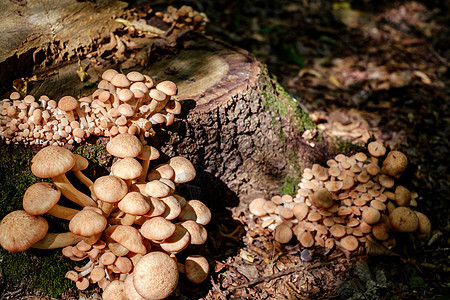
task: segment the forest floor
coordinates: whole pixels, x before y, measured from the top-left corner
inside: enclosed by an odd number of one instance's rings
[[[208,296],[213,298],[292,299],[321,298],[356,299],[402,299],[406,298],[443,299],[450,296],[449,266],[450,250],[449,160],[448,156],[450,123],[449,106],[450,18],[449,7],[437,2],[395,1],[378,2],[358,1],[354,2],[304,1],[214,1],[193,1],[191,5],[207,13],[211,20],[207,33],[247,50],[266,63],[271,71],[314,120],[330,145],[341,144],[339,151],[345,151],[345,140],[365,146],[371,137],[380,140],[389,147],[406,153],[411,164],[410,185],[419,195],[418,209],[431,218],[433,231],[432,239],[424,245],[407,242],[396,249],[396,257],[370,258],[362,256],[348,260],[345,256],[334,253],[325,255],[317,250],[311,262],[303,264],[295,247],[281,250],[274,246],[271,253],[258,253],[253,245],[243,244],[254,260],[251,264],[241,250],[240,256],[228,258],[216,266],[217,276],[213,290]],[[246,232],[246,242],[259,234]]]
[[[202,285],[192,285],[182,277],[172,299],[393,299],[448,299],[450,295],[450,226],[448,141],[450,126],[449,104],[450,20],[449,8],[438,2],[390,1],[373,3],[368,1],[349,2],[309,1],[207,1],[200,0],[184,2],[199,11],[206,13],[210,20],[205,33],[247,50],[267,65],[269,70],[312,118],[331,149],[331,154],[351,153],[355,144],[364,147],[370,139],[381,140],[387,147],[405,152],[410,162],[409,173],[405,176],[409,187],[418,193],[418,210],[430,217],[433,231],[429,242],[419,243],[407,238],[398,242],[398,247],[388,256],[370,257],[360,252],[350,255],[339,250],[310,249],[306,260],[300,247],[294,244],[282,246],[274,242],[270,231],[250,231],[248,211],[233,212],[241,224],[231,224],[227,219],[210,225],[208,229],[212,238],[200,251],[212,264],[211,276]],[[151,5],[137,1],[136,11],[146,16],[150,8],[161,12],[171,1],[156,1]],[[33,298],[33,294],[21,290],[4,292],[2,299]],[[98,299],[98,294],[88,291],[85,298]],[[79,298],[70,290],[63,298]],[[258,243],[265,245],[264,251],[257,247]]]

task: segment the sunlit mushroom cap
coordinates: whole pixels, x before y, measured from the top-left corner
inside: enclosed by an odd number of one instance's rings
[[[165,81],[161,82],[156,85],[156,89],[157,89],[163,92],[167,95],[169,96],[173,96],[177,94],[178,91],[177,87],[175,83],[171,81]]]
[[[190,243],[196,245],[201,245],[205,243],[207,238],[207,232],[205,228],[203,226],[192,220],[183,221],[180,225],[185,228],[189,232],[191,239],[190,238]]]
[[[75,157],[73,153],[67,149],[62,147],[56,146],[48,146],[43,148],[32,158],[31,163],[31,170],[34,175],[40,178],[51,178],[56,177],[65,173],[72,169],[75,164]]]
[[[28,187],[24,194],[23,199],[23,207],[26,212],[32,215],[40,215],[45,213],[49,211],[59,201],[61,194],[60,190],[53,183],[43,182],[38,182]]]
[[[43,217],[30,215],[25,210],[18,210],[10,213],[5,216],[0,223],[0,245],[6,250],[12,252],[17,252],[24,251],[31,247],[35,243],[44,238],[48,230],[48,223]]]
[[[274,233],[274,239],[280,243],[286,243],[290,241],[293,235],[292,229],[287,225],[282,223],[275,228]]]
[[[354,236],[350,235],[347,236],[342,238],[340,241],[341,246],[345,249],[349,251],[354,251],[358,248],[359,244],[358,240]]]
[[[112,165],[111,169],[111,173],[125,180],[129,180],[138,178],[142,174],[143,170],[142,165],[134,158],[130,157],[126,157],[122,159],[117,161]]]
[[[173,223],[169,221],[162,217],[158,217],[151,218],[144,222],[140,229],[142,236],[148,239],[157,241],[164,240],[172,236],[175,231],[176,227]]]
[[[196,171],[192,163],[187,159],[181,156],[177,156],[171,158],[168,163],[174,170],[175,174],[174,181],[176,183],[184,183],[190,181],[194,179],[196,175]]]
[[[202,225],[206,225],[210,222],[211,218],[211,212],[207,206],[202,202],[198,200],[189,200],[186,204],[181,211],[180,215],[178,217],[181,221],[192,220]]]
[[[80,171],[85,170],[88,166],[89,163],[87,159],[82,156],[78,154],[74,154],[75,158],[75,164],[72,168],[71,170],[77,172],[75,171]]]
[[[86,237],[90,237],[98,234],[102,232],[106,228],[107,224],[107,220],[102,214],[95,210],[89,207],[85,207],[85,208],[73,216],[69,223],[69,230],[73,233],[80,236]]]
[[[175,231],[172,236],[171,236],[162,243],[158,245],[166,252],[175,254],[180,252],[186,248],[190,243],[190,236],[189,231],[177,223],[178,224],[175,224],[176,227]]]
[[[109,203],[114,203],[119,201],[126,195],[128,190],[127,185],[122,179],[116,176],[112,175],[105,175],[107,176],[102,176],[96,179],[93,185],[93,190],[96,196],[102,201]]]
[[[127,298],[125,299],[140,300],[146,300],[146,298],[142,297],[136,290],[134,286],[134,275],[135,274],[132,273],[128,274],[124,282],[124,290],[125,290],[127,294]]]
[[[147,252],[145,245],[144,247],[142,236],[137,229],[132,226],[124,225],[114,225],[107,228],[105,232],[109,237],[130,251],[135,253],[144,254]]]
[[[79,106],[79,102],[74,97],[70,96],[65,96],[61,98],[58,103],[58,108],[64,111],[70,111],[75,109]]]
[[[143,195],[138,192],[133,191],[128,193],[120,200],[118,204],[118,208],[125,213],[133,215],[141,215],[145,214],[149,211],[151,207],[149,202],[147,201]]]
[[[127,299],[124,289],[124,282],[119,280],[113,280],[106,288],[103,293],[102,295],[102,299],[105,300],[110,300]]]
[[[133,282],[136,290],[141,296],[147,299],[163,299],[169,296],[175,289],[177,285],[179,276],[177,264],[169,255],[163,252],[156,251],[147,254],[142,257],[136,265],[133,272],[134,276]]]
[[[137,157],[143,150],[143,146],[139,139],[135,136],[127,133],[123,133],[116,136],[109,141],[106,146],[106,149],[111,155],[122,158],[129,157]]]

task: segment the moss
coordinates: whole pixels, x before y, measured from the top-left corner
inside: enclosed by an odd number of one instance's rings
[[[61,260],[61,254],[60,250],[47,250],[43,251],[29,250],[19,253],[10,253],[0,247],[1,274],[3,281],[3,290],[6,291],[15,289],[20,286],[26,289],[40,290],[43,294],[53,296],[60,294],[73,285],[70,281],[64,278],[65,273],[69,270],[73,268],[74,263],[67,260]],[[30,170],[30,161],[34,155],[33,151],[18,146],[2,144],[0,146],[0,173],[3,177],[0,181],[0,219],[12,211],[22,209],[22,198],[25,191],[29,186],[36,182],[45,180],[35,177]],[[52,232],[60,232],[67,231],[67,222],[63,222],[59,219],[45,215]]]

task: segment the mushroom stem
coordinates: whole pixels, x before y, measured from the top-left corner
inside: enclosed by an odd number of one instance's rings
[[[74,171],[74,175],[87,187],[90,188],[94,182],[90,179],[80,171]]]
[[[102,233],[101,233],[88,237],[83,237],[84,242],[85,242],[91,245],[95,244],[100,238]]]
[[[51,178],[56,186],[60,189],[62,194],[68,199],[84,207],[87,206],[97,206],[95,202],[88,196],[76,189],[70,182],[64,174]]]
[[[67,232],[63,233],[47,233],[44,238],[37,242],[31,246],[32,248],[41,249],[49,249],[62,248],[68,246],[73,245],[77,243],[83,239],[83,237],[76,235],[71,232]]]
[[[47,213],[55,217],[67,220],[71,220],[75,214],[76,214],[80,211],[75,209],[74,209],[58,205],[59,204],[55,204]]]

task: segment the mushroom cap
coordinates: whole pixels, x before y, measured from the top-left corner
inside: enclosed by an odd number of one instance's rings
[[[114,203],[119,201],[127,194],[128,188],[126,183],[120,178],[116,176],[112,175],[107,175],[99,177],[95,180],[93,186],[93,190],[95,194],[101,201],[109,203]]]
[[[160,216],[158,216],[149,219],[143,223],[140,229],[140,234],[147,239],[157,241],[165,240],[174,234],[176,227],[173,223]]]
[[[149,181],[156,180],[163,178],[171,179],[173,178],[175,173],[172,167],[168,164],[161,164],[156,166],[153,169],[152,168],[148,174],[147,178]]]
[[[136,290],[134,286],[134,281],[133,283],[134,278],[134,274],[133,273],[129,273],[131,274],[128,274],[124,282],[124,289],[127,293],[127,298],[125,299],[140,300],[146,300],[146,298],[142,297]]]
[[[177,94],[178,90],[176,85],[174,82],[170,81],[162,81],[156,85],[156,89],[161,91],[165,93],[165,94],[169,96],[173,96]]]
[[[391,226],[394,231],[401,232],[415,232],[419,227],[419,220],[415,212],[411,209],[407,207],[397,207],[391,211],[389,215],[389,219]]]
[[[366,223],[371,225],[374,224],[375,224],[380,220],[381,216],[380,212],[376,209],[372,207],[369,207],[363,211],[362,214],[362,218]]]
[[[400,185],[396,187],[395,192],[395,200],[398,206],[409,206],[409,205],[411,201],[411,192],[405,187]]]
[[[331,207],[333,204],[333,199],[331,193],[325,188],[321,187],[314,192],[313,197],[313,201],[316,205],[320,207],[327,208]]]
[[[211,212],[207,206],[202,202],[198,200],[189,200],[186,204],[182,209],[180,214],[177,218],[182,221],[191,220],[195,221],[200,224],[202,225],[206,225],[210,222],[211,218]]]
[[[52,183],[42,182],[38,182],[28,187],[24,194],[23,199],[23,207],[26,212],[32,215],[40,215],[45,213],[51,209],[60,200],[61,193],[57,186]]]
[[[384,223],[378,223],[373,226],[372,231],[373,236],[378,240],[381,241],[387,240],[389,237],[389,227]]]
[[[0,223],[0,245],[6,250],[12,252],[17,252],[24,251],[31,247],[35,243],[44,238],[48,230],[49,225],[43,217],[30,215],[30,214],[23,210],[18,210],[10,213],[5,216]]]
[[[175,227],[175,232],[167,239],[159,245],[165,252],[172,253],[178,253],[185,249],[189,244],[190,242],[190,235],[188,230],[183,227],[179,224],[175,224],[176,228]]]
[[[125,297],[127,297],[124,290],[124,282],[119,280],[115,280],[111,281],[103,292],[102,297],[103,300],[111,300],[128,299]]]
[[[187,277],[190,282],[196,283],[200,283],[204,281],[207,277],[209,272],[209,264],[206,258],[200,255],[191,255],[186,258],[185,265],[185,272]]]
[[[132,226],[124,225],[112,225],[105,230],[105,233],[112,239],[116,242],[120,244],[127,249],[132,252],[142,254],[144,255],[147,251],[145,246],[143,242],[142,236],[137,229]]]
[[[145,79],[145,77],[140,73],[136,71],[131,71],[133,72],[130,72],[126,75],[129,80],[135,82],[140,81],[144,81]]]
[[[130,157],[126,157],[122,159],[117,161],[112,165],[111,169],[111,173],[125,180],[129,180],[138,178],[142,174],[143,170],[142,165],[134,158]]]
[[[196,171],[192,163],[187,159],[181,156],[175,156],[170,159],[168,163],[174,170],[175,174],[174,181],[176,183],[184,183],[190,181],[194,179],[196,175]]]
[[[113,69],[108,69],[104,71],[101,77],[103,79],[108,81],[112,81],[111,80],[114,76],[118,74],[118,71],[117,71]]]
[[[149,211],[151,207],[149,202],[147,201],[143,195],[138,192],[133,191],[128,193],[120,200],[118,204],[118,208],[122,211],[127,214],[136,215],[141,215],[145,214]]]
[[[128,79],[126,75],[118,73],[112,77],[110,81],[115,87],[124,88],[128,87],[131,83]]]
[[[189,232],[191,239],[190,238],[190,243],[196,245],[201,245],[205,243],[207,239],[207,232],[205,228],[201,225],[192,220],[183,221],[180,225],[185,228]]]
[[[280,243],[287,243],[292,239],[293,233],[291,228],[287,225],[283,223],[282,223],[276,227],[274,231],[274,239]]]
[[[305,204],[307,203],[297,203],[299,204],[295,204],[293,208],[294,217],[300,221],[304,219],[308,214],[309,210],[309,207]]]
[[[420,240],[427,240],[429,237],[431,233],[431,223],[428,217],[424,214],[420,212],[416,211],[414,211],[418,218],[419,222],[419,226],[417,234],[417,238]]]
[[[249,209],[250,213],[256,216],[263,216],[267,214],[267,213],[264,208],[264,206],[267,201],[263,198],[257,198],[253,200],[252,200],[249,205]]]
[[[386,149],[382,143],[378,141],[372,141],[374,142],[370,142],[367,147],[370,154],[374,157],[380,157],[385,155],[386,151]]]
[[[75,172],[84,170],[88,167],[89,161],[85,158],[82,156],[78,154],[74,154],[75,158],[75,164],[72,168],[71,170]]]
[[[177,285],[179,276],[177,264],[169,255],[163,252],[155,251],[156,252],[151,252],[143,256],[136,265],[133,272],[134,276],[133,281],[136,291],[143,297],[147,299],[163,299],[169,296],[175,289]]]
[[[117,135],[108,142],[106,146],[106,149],[111,155],[122,158],[129,157],[136,157],[143,152],[143,146],[138,137],[134,135],[126,133],[122,133]]]
[[[100,233],[105,229],[107,225],[107,221],[105,217],[101,213],[89,207],[85,207],[72,218],[69,223],[69,230],[73,233],[80,236],[87,237],[93,236]]]
[[[34,175],[40,178],[51,178],[56,177],[65,173],[72,169],[75,164],[75,156],[72,152],[65,148],[57,146],[48,146],[43,148],[32,158],[31,163],[31,170]]]
[[[146,183],[145,192],[146,194],[152,197],[165,197],[172,193],[173,193],[174,190],[169,186],[163,182],[159,180],[152,180],[152,181]]]
[[[75,109],[79,106],[79,103],[77,99],[71,96],[65,96],[61,98],[58,103],[58,108],[64,111],[71,111]]]
[[[359,244],[357,238],[351,235],[349,235],[344,237],[340,240],[340,242],[341,246],[345,249],[349,251],[354,251],[358,248]]]
[[[312,247],[314,244],[314,239],[311,233],[307,231],[303,231],[305,232],[300,233],[298,237],[299,242],[300,242],[303,247]]]
[[[143,145],[143,151],[138,156],[139,159],[144,160],[154,160],[160,157],[160,154],[158,150],[154,147],[149,145],[145,145],[144,147]]]
[[[383,162],[383,167],[387,174],[396,178],[399,178],[406,168],[408,164],[408,160],[406,156],[406,155],[399,151],[393,150],[388,153],[388,154],[386,158]]]

